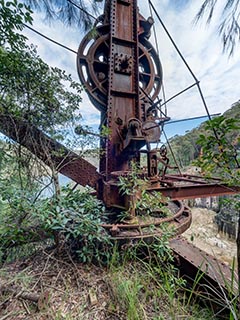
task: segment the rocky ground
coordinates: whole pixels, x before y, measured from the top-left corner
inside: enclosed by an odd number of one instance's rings
[[[231,265],[234,257],[236,257],[236,245],[235,240],[227,238],[228,236],[218,233],[217,226],[213,222],[215,212],[207,209],[197,208],[192,208],[192,226],[182,235],[190,241],[196,246],[210,254],[214,255],[218,259],[230,265]]]

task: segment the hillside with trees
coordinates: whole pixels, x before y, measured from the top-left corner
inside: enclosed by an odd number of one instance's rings
[[[201,145],[199,139],[200,135],[208,135],[205,128],[206,124],[206,121],[199,126],[189,131],[184,135],[176,135],[168,140],[170,144],[179,166],[183,168],[192,164],[199,156],[201,152]],[[219,121],[226,119],[234,119],[238,121],[238,126],[240,125],[240,100],[232,105],[230,109],[227,110],[222,116],[218,117]],[[240,145],[239,136],[240,138],[239,126],[237,128],[226,133],[226,139],[230,142],[235,146],[236,150],[240,150]],[[225,132],[217,127],[217,122],[216,125],[216,133],[221,135],[225,135]],[[169,156],[172,162],[171,156],[169,150]]]

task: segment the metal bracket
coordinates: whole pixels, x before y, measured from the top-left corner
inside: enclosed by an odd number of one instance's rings
[[[119,73],[128,74],[128,75],[132,74],[133,62],[133,57],[130,55],[125,54],[121,53],[120,54],[116,53],[115,52],[114,59],[114,71]]]

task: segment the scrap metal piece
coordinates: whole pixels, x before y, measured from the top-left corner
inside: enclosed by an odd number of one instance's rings
[[[162,225],[166,223],[168,224],[170,230],[172,230],[175,236],[181,234],[188,229],[191,223],[192,219],[191,212],[188,207],[184,206],[182,202],[178,201],[174,202],[169,201],[168,206],[171,213],[166,217],[161,217],[161,211],[153,213],[153,215],[150,214],[141,216],[136,216],[134,220],[129,220],[129,222],[102,223],[102,227],[109,231],[112,237],[113,238],[118,240],[125,239],[151,239],[156,236],[161,236],[163,231],[162,230]]]
[[[229,266],[222,262],[221,262],[215,257],[209,254],[198,248],[188,241],[181,236],[177,236],[179,237],[170,240],[170,246],[177,257],[178,255],[178,261],[180,269],[183,275],[187,276],[188,280],[191,279],[193,283],[200,271],[205,274],[203,279],[201,279],[201,286],[206,286],[208,291],[209,292],[215,295],[217,291],[218,292],[223,293],[223,290],[226,290],[229,295],[231,289],[236,293],[238,289],[237,276],[233,277],[234,271]]]

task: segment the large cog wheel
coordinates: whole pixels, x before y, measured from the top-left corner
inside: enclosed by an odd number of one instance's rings
[[[104,25],[96,27],[96,31],[90,31],[82,40],[79,47],[77,57],[77,68],[80,79],[86,90],[92,103],[101,112],[106,112],[107,105],[108,87],[109,45],[109,25]],[[160,61],[154,48],[148,40],[142,37],[139,37],[139,75],[140,99],[144,99],[147,95],[153,102],[160,92],[162,81],[162,69]]]

